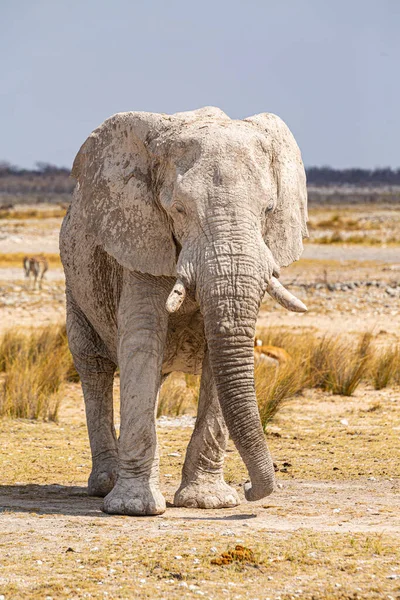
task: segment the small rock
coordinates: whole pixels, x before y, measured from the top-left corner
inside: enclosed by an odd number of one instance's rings
[[[385,291],[389,296],[393,297],[397,295],[397,290],[391,287],[387,287]]]
[[[349,425],[348,420],[346,419],[342,419],[340,422],[342,425],[347,426]]]

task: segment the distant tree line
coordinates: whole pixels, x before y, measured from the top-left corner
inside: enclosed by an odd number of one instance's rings
[[[400,185],[400,168],[396,169],[392,169],[388,167],[384,168],[368,169],[355,168],[343,169],[334,169],[327,166],[321,167],[310,167],[306,169],[307,173],[307,183],[317,186],[327,186],[332,185],[336,186],[345,185],[349,185],[370,187],[386,185],[389,186]]]
[[[48,194],[61,194],[70,193],[74,187],[74,182],[70,176],[70,170],[62,167],[57,167],[51,164],[42,162],[38,162],[35,169],[23,169],[5,162],[0,162],[0,193],[13,194],[37,193]]]
[[[0,193],[7,194],[41,193],[58,194],[70,193],[73,189],[75,182],[70,176],[70,169],[62,167],[58,167],[48,163],[38,162],[35,169],[23,169],[6,162],[0,162]],[[400,168],[396,169],[387,168],[367,169],[354,168],[348,169],[334,169],[328,166],[307,168],[307,184],[319,187],[328,186],[358,186],[365,187],[400,186]]]

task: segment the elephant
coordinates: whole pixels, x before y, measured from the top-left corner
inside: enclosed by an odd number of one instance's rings
[[[201,374],[197,419],[182,468],[182,481],[174,497],[174,506],[198,508],[219,508],[237,506],[240,496],[223,478],[223,461],[229,434],[247,468],[250,479],[243,488],[247,501],[260,500],[275,490],[274,469],[259,416],[254,385],[254,340],[257,314],[266,291],[288,310],[303,312],[307,308],[278,281],[281,268],[299,259],[307,234],[307,198],[305,172],[299,148],[285,123],[273,114],[265,113],[235,121],[218,108],[208,107],[171,115],[145,112],[123,112],[110,117],[89,135],[74,160],[72,174],[77,184],[60,232],[60,252],[66,279],[67,332],[69,345],[82,384],[93,467],[88,482],[88,495],[103,497],[103,511],[110,514],[135,515],[159,515],[167,506],[159,485],[159,456],[156,432],[156,405],[161,384],[172,371]],[[117,367],[120,373],[120,435],[116,438],[113,410],[113,380]]]

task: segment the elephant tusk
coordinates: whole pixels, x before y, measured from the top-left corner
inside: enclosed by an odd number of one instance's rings
[[[169,313],[175,312],[179,309],[183,302],[186,296],[186,291],[183,282],[178,278],[171,292],[168,297],[166,304],[166,308]]]
[[[304,303],[297,298],[287,290],[284,287],[273,275],[268,283],[266,291],[272,297],[280,304],[285,308],[289,310],[294,312],[298,312],[302,313],[308,310]]]

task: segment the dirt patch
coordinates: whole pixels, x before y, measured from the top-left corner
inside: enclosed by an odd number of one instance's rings
[[[3,558],[0,570],[0,592],[7,598],[77,597],[156,598],[160,597],[261,598],[378,598],[399,593],[400,503],[400,462],[399,439],[400,390],[374,391],[364,387],[352,398],[335,397],[312,390],[295,399],[282,410],[268,433],[268,442],[278,468],[277,479],[279,486],[274,494],[260,502],[245,503],[241,488],[248,475],[231,442],[226,461],[226,478],[239,492],[243,503],[235,508],[216,511],[175,508],[172,504],[193,422],[190,417],[160,421],[161,485],[168,503],[166,514],[153,518],[112,517],[101,512],[102,499],[88,498],[85,487],[90,468],[90,457],[81,392],[77,383],[66,386],[59,424],[27,421],[1,421],[0,430],[2,484],[0,488],[0,542]],[[249,548],[255,557],[253,563],[236,561],[222,566],[211,564],[212,560],[235,549],[238,544]]]

